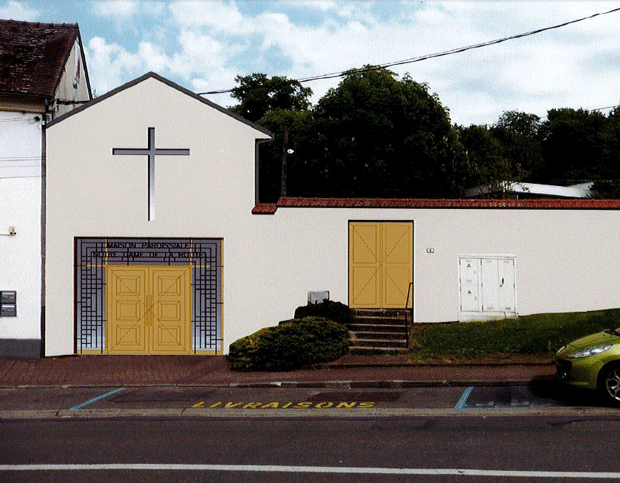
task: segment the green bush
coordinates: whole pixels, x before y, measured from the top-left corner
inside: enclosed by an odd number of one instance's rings
[[[289,371],[303,367],[332,361],[345,354],[348,350],[350,343],[348,330],[341,324],[323,318],[307,317],[300,319],[296,319],[280,322],[278,326],[262,329],[231,344],[228,357],[228,363],[231,370],[240,371]]]
[[[306,317],[318,317],[327,319],[344,324],[352,319],[353,315],[353,311],[346,305],[335,301],[326,300],[317,304],[309,304],[305,306],[298,307],[295,312],[295,319],[300,319]]]

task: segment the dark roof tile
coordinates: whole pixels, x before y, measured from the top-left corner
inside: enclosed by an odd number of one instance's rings
[[[0,94],[7,94],[26,95],[40,97],[52,97],[62,74],[65,63],[78,36],[78,24],[64,24],[38,23],[9,20],[0,20]]]

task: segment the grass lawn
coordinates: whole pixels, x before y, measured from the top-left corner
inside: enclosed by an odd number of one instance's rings
[[[493,355],[552,357],[559,348],[572,340],[607,329],[620,327],[620,308],[600,311],[553,314],[539,314],[515,318],[483,322],[414,325],[415,348],[410,352],[411,359],[420,359],[453,357],[458,359],[477,358]]]

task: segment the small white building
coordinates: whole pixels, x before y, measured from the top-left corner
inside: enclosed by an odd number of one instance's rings
[[[516,199],[523,198],[588,198],[595,194],[593,188],[594,182],[581,183],[568,186],[563,186],[522,182],[511,182],[505,181],[498,184],[498,186],[483,185],[468,189],[465,193],[465,198],[486,197],[491,197],[496,198],[498,194],[503,198],[512,198]]]
[[[209,354],[227,352],[230,343],[257,330],[293,316],[296,307],[306,304],[308,292],[329,291],[331,299],[359,308],[413,308],[414,322],[425,323],[492,318],[546,312],[593,310],[620,306],[619,284],[620,252],[615,248],[620,234],[620,201],[589,200],[451,200],[281,199],[277,204],[256,204],[257,143],[270,140],[270,133],[152,72],[52,121],[47,130],[45,355],[85,354]]]
[[[42,191],[45,186],[45,123],[62,114],[91,99],[91,93],[78,25],[52,24],[0,20],[0,356],[37,357],[41,354],[43,303],[43,240]]]

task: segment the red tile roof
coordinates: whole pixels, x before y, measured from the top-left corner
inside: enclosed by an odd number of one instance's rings
[[[522,200],[508,199],[504,200],[486,199],[383,199],[361,198],[282,198],[276,203],[258,203],[251,212],[257,214],[274,214],[279,207],[312,208],[389,208],[412,209],[550,209],[573,210],[620,210],[620,200],[578,199],[526,199]]]
[[[10,20],[0,20],[0,94],[25,95],[39,97],[52,97],[60,80],[66,61],[79,34],[78,24],[59,24],[26,22]]]

